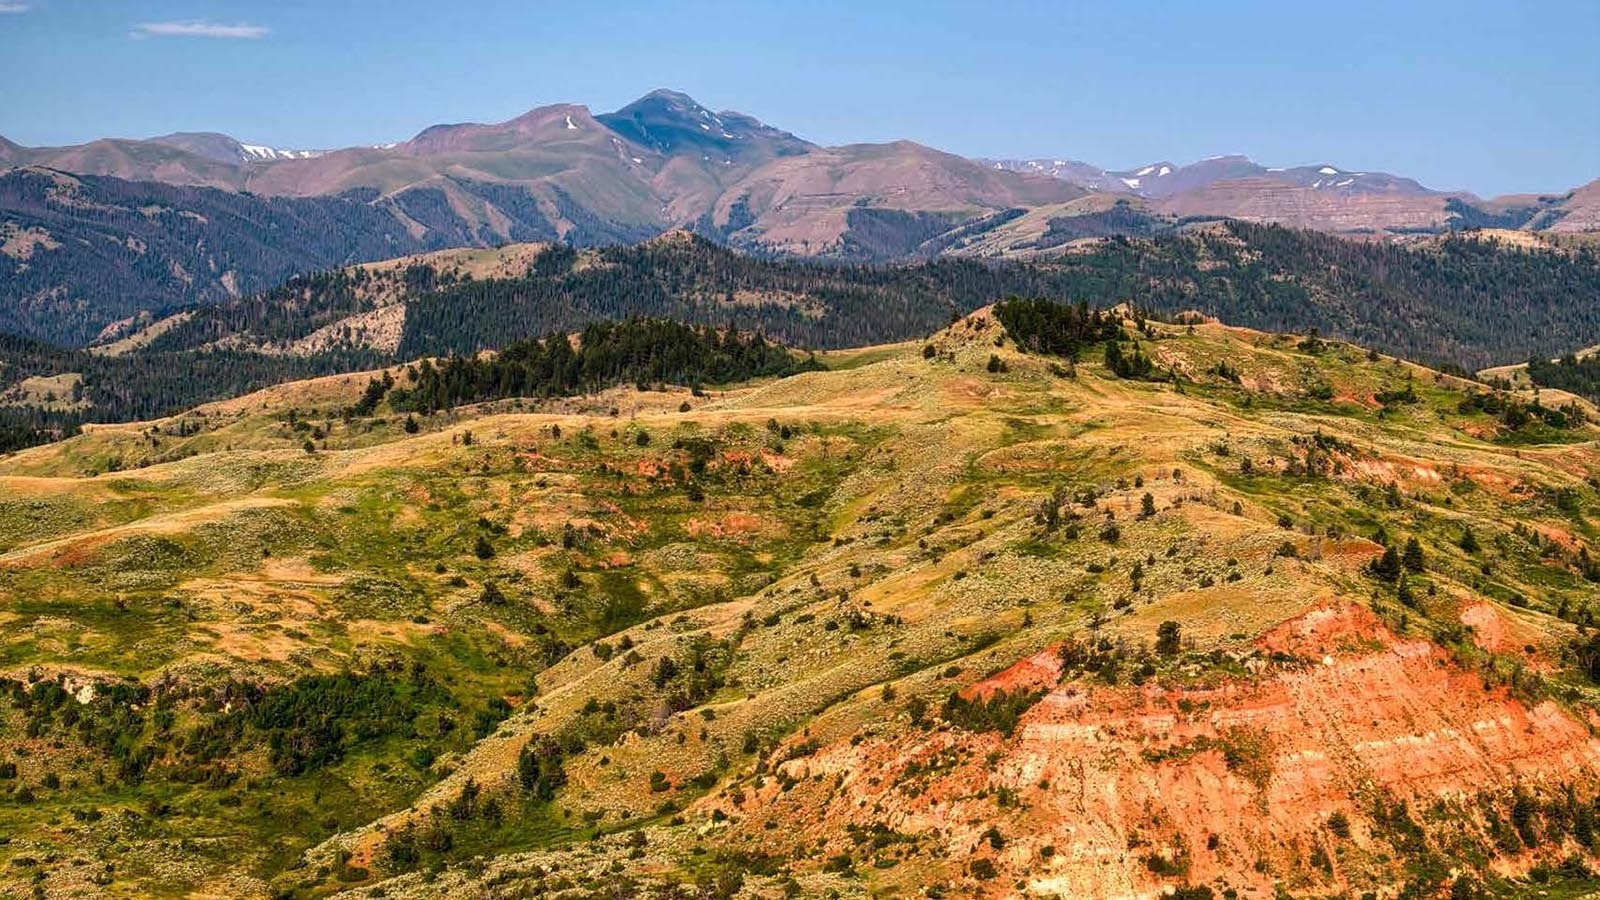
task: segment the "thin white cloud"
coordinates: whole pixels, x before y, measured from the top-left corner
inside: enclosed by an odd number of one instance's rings
[[[18,2],[0,2],[0,14],[14,14],[27,12],[30,8],[29,4]]]
[[[135,38],[154,37],[192,37],[222,39],[258,39],[270,35],[270,28],[247,24],[227,24],[196,20],[181,21],[151,22],[137,24],[132,34]]]

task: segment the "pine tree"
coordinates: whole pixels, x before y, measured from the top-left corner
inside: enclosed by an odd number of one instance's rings
[[[1423,572],[1425,567],[1423,550],[1418,540],[1413,536],[1407,540],[1404,550],[1403,559],[1404,568],[1408,571],[1414,573]]]
[[[1403,605],[1414,608],[1417,606],[1416,598],[1407,578],[1403,574],[1398,581],[1396,595],[1398,601]]]
[[[1400,556],[1393,547],[1389,545],[1384,551],[1380,558],[1371,563],[1369,569],[1372,575],[1387,583],[1395,583],[1399,578],[1402,571],[1402,565]]]

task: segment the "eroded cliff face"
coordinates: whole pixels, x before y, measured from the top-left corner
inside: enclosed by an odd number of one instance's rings
[[[945,727],[833,744],[782,762],[757,790],[714,799],[731,818],[731,828],[769,846],[788,843],[851,856],[857,866],[898,864],[929,884],[928,866],[985,895],[1038,894],[1090,898],[1143,898],[1200,885],[1249,897],[1271,896],[1279,884],[1297,891],[1398,892],[1408,881],[1442,883],[1467,866],[1521,873],[1537,860],[1562,858],[1590,844],[1600,746],[1587,725],[1550,700],[1529,705],[1465,670],[1431,642],[1398,638],[1362,606],[1320,607],[1261,636],[1256,656],[1227,670],[1116,688],[1060,676],[1059,655],[1045,652],[970,688],[969,695],[1046,688],[1009,737]]]

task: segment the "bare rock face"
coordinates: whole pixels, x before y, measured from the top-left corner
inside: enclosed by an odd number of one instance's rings
[[[1505,872],[1526,871],[1534,856],[1509,851],[1505,830],[1515,794],[1553,802],[1595,794],[1590,774],[1600,765],[1600,743],[1586,726],[1553,702],[1526,703],[1463,669],[1431,642],[1398,638],[1361,606],[1318,607],[1259,638],[1257,655],[1223,678],[1197,677],[1192,687],[1105,687],[1074,679],[1058,684],[1060,660],[1052,651],[1032,657],[970,689],[972,694],[1049,688],[1010,737],[947,728],[891,740],[836,744],[786,762],[766,789],[727,808],[741,828],[772,839],[761,823],[774,816],[790,824],[785,838],[848,847],[847,832],[881,828],[920,839],[929,861],[991,896],[1010,894],[1020,882],[1035,892],[1085,898],[1154,897],[1174,886],[1203,884],[1268,898],[1278,883],[1317,893],[1353,892],[1403,883],[1409,875],[1395,859],[1415,865],[1422,842],[1489,856]]]

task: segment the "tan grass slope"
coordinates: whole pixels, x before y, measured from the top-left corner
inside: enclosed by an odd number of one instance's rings
[[[422,418],[411,434],[393,410],[344,422],[335,412],[361,394],[364,375],[288,385],[157,423],[102,429],[0,460],[0,650],[15,671],[194,685],[223,676],[279,681],[398,659],[495,655],[505,666],[455,671],[460,683],[513,701],[517,712],[419,777],[338,771],[374,797],[356,824],[290,845],[294,867],[241,841],[236,862],[195,856],[175,884],[319,893],[354,884],[395,897],[616,889],[659,895],[739,859],[747,895],[916,895],[938,885],[969,895],[1146,898],[1201,886],[1251,897],[1387,893],[1406,881],[1509,878],[1587,849],[1554,826],[1557,804],[1593,798],[1600,750],[1588,732],[1594,692],[1563,655],[1585,604],[1595,429],[1513,434],[1490,415],[1460,411],[1472,384],[1352,348],[1224,327],[1150,325],[1138,343],[1178,384],[1117,379],[1088,355],[1076,365],[1020,352],[986,309],[919,343],[828,355],[829,370],[691,395],[623,389],[543,404],[504,402]],[[495,798],[512,822],[491,833],[451,824],[482,860],[448,856],[432,877],[395,862],[395,834],[452,822],[464,790]],[[569,748],[555,802],[528,805],[516,773],[522,747],[553,736]],[[180,602],[183,627],[143,634],[130,654],[107,605]],[[0,806],[0,824],[36,857],[67,846],[46,818]],[[1399,588],[1366,573],[1390,541],[1416,537],[1426,563]],[[1496,829],[1522,795],[1538,799],[1544,843],[1512,849]],[[610,633],[578,632],[600,603],[635,595],[641,614]],[[124,891],[152,889],[154,849],[114,850]],[[558,659],[540,657],[551,623],[586,637]],[[1115,679],[1059,649],[1066,644],[1119,660]],[[238,759],[241,775],[292,792],[256,759]],[[65,892],[88,876],[62,864],[44,879]],[[1013,719],[962,704],[1020,697]],[[479,522],[492,526],[493,557],[472,555]],[[1166,621],[1181,624],[1179,645],[1151,652]],[[1376,396],[1408,384],[1418,399],[1385,407]],[[500,607],[480,600],[489,581],[510,598]],[[695,660],[718,680],[694,693]]]

